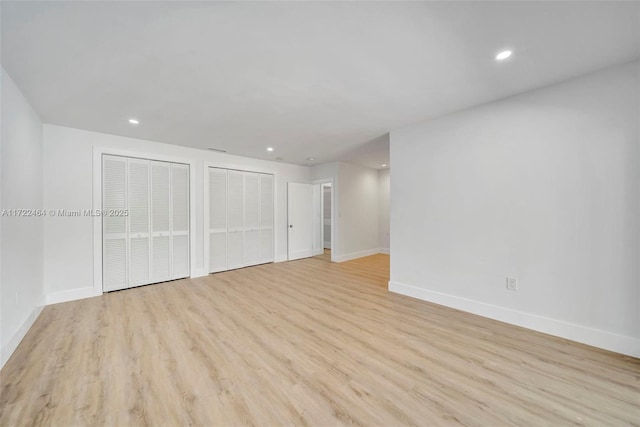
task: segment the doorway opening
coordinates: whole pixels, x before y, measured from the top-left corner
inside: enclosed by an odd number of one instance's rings
[[[320,256],[330,261],[332,260],[332,249],[335,253],[336,243],[335,218],[335,194],[332,180],[316,181],[312,184],[288,182],[287,203],[288,207],[287,216],[287,224],[288,261],[304,258]]]
[[[332,239],[332,230],[333,226],[332,219],[332,183],[323,183],[319,185],[320,190],[319,217],[320,219],[319,230],[321,246],[320,250],[316,252],[315,257],[329,262],[331,261]]]

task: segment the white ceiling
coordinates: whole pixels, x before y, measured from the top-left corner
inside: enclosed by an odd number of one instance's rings
[[[41,115],[43,122],[200,148],[216,147],[234,154],[266,159],[283,158],[285,162],[307,164],[306,157],[316,157],[315,164],[342,159],[374,167],[388,161],[388,132],[393,129],[450,112],[543,86],[605,67],[634,60],[640,56],[640,2],[344,2],[230,2],[47,2],[2,2],[2,64]],[[506,47],[515,52],[507,62],[496,63],[494,55]],[[139,118],[140,126],[132,127],[126,120],[131,117]],[[265,150],[268,145],[276,148],[271,154]]]

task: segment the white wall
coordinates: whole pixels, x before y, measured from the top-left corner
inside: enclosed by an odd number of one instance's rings
[[[391,290],[627,354],[640,356],[640,160],[639,122],[640,66],[637,62],[391,132],[391,159],[393,163],[391,222]],[[518,278],[518,291],[505,290],[506,276]]]
[[[37,317],[44,305],[43,274],[43,218],[36,216],[3,216],[1,218],[1,244],[0,257],[2,265],[0,271],[0,331],[1,353],[0,368],[6,362]],[[1,114],[1,209],[43,209],[42,144],[43,123],[6,72],[2,68],[0,84],[2,109]]]
[[[378,173],[379,208],[379,247],[382,252],[389,253],[390,243],[390,221],[389,217],[390,207],[390,169],[380,169]]]
[[[329,179],[333,180],[333,189],[335,192],[335,188],[338,184],[337,183],[339,176],[339,165],[338,161],[333,163],[328,163],[315,166],[311,167],[310,170],[311,180],[325,180]]]
[[[44,161],[45,191],[44,204],[47,209],[91,209],[93,205],[93,147],[102,147],[108,150],[123,150],[149,154],[150,159],[155,155],[196,161],[196,251],[195,256],[198,275],[207,274],[204,258],[204,162],[212,162],[221,167],[249,170],[270,171],[276,173],[276,262],[287,258],[286,219],[286,185],[288,181],[309,182],[309,168],[305,167],[266,161],[117,136],[51,125],[44,125]],[[48,301],[61,301],[91,295],[90,289],[93,285],[93,220],[89,217],[46,217],[45,221],[44,246],[44,274]]]
[[[378,205],[378,170],[370,168],[339,162],[339,180],[340,184],[338,189],[339,205],[338,218],[340,234],[336,241],[339,259],[349,259],[379,252],[378,225],[379,218]]]

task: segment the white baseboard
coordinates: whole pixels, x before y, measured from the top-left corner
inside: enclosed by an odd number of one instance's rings
[[[276,256],[274,260],[274,263],[276,263],[288,261],[288,257],[286,255],[284,256]]]
[[[102,292],[96,290],[92,287],[86,287],[84,288],[78,288],[62,291],[50,293],[46,295],[46,303],[47,305],[60,303],[89,298],[102,295]],[[194,278],[207,276],[209,273],[203,269],[198,269],[189,277]]]
[[[338,262],[338,263],[347,261],[376,254],[381,253],[381,250],[378,248],[371,249],[342,255],[338,255],[332,254],[331,258],[332,262]]]
[[[76,300],[93,297],[96,296],[95,291],[93,287],[85,287],[50,293],[46,294],[46,301],[47,305],[54,304]]]
[[[31,313],[24,322],[18,329],[7,343],[1,350],[0,365],[0,369],[2,369],[22,340],[43,310],[44,306],[38,306],[33,309]]]
[[[194,273],[189,277],[192,278],[197,278],[206,276],[210,273],[205,269],[198,269],[194,271]]]
[[[534,330],[585,344],[623,354],[634,357],[640,357],[640,339],[596,329],[559,320],[497,306],[477,301],[396,282],[389,281],[389,291],[453,308],[496,320]]]
[[[379,251],[379,253],[386,254],[390,254],[390,248],[380,248]]]

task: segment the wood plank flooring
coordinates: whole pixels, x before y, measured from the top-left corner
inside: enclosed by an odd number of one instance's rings
[[[314,256],[314,258],[321,259],[322,259],[329,262],[331,261],[331,250],[329,249],[323,249],[323,253],[319,255]]]
[[[340,264],[314,258],[236,270],[197,279],[177,281],[108,294],[104,296],[46,307],[0,374],[0,425],[109,426],[145,425],[258,426],[302,425],[417,426],[463,425],[474,426],[555,426],[572,425],[607,426],[640,425],[640,361],[388,292],[388,255],[378,255]]]

